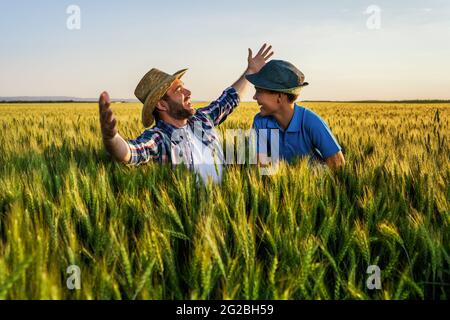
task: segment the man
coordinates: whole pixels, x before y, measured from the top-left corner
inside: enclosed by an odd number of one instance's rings
[[[262,145],[258,145],[258,155],[260,159],[267,159],[268,155],[264,150],[270,150],[271,129],[278,129],[279,139],[279,158],[290,162],[297,157],[311,156],[312,158],[325,161],[330,168],[334,169],[344,166],[345,160],[340,146],[325,122],[316,114],[310,110],[295,104],[302,88],[308,85],[302,72],[289,62],[278,60],[271,60],[258,73],[245,76],[255,87],[256,91],[254,97],[260,107],[260,112],[255,116],[253,126],[257,135],[267,132],[262,141]],[[262,129],[270,129],[266,131],[259,131]]]
[[[102,93],[99,100],[100,120],[104,145],[107,151],[118,161],[125,164],[134,165],[145,163],[151,160],[161,163],[185,164],[191,169],[196,171],[205,181],[210,177],[216,182],[220,181],[223,159],[223,153],[218,136],[214,128],[223,122],[239,103],[240,99],[250,85],[244,76],[258,72],[273,54],[271,47],[264,44],[254,58],[249,48],[248,61],[248,66],[243,75],[216,100],[206,107],[197,110],[192,107],[191,100],[191,92],[186,88],[181,80],[187,69],[181,70],[172,75],[167,74],[157,69],[150,70],[139,83],[135,91],[136,97],[143,103],[142,120],[144,127],[150,127],[156,119],[156,125],[146,130],[136,139],[127,141],[118,133],[116,120],[110,108],[110,101],[107,92]]]

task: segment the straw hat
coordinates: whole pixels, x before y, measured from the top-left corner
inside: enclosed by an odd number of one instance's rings
[[[145,127],[150,127],[154,121],[153,112],[158,102],[165,94],[176,79],[180,79],[188,69],[184,69],[177,72],[172,75],[168,74],[157,69],[153,68],[141,79],[134,92],[139,101],[143,102],[142,117],[142,122]]]

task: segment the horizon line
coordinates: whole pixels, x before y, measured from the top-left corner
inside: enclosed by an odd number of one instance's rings
[[[317,100],[299,100],[294,103],[304,102],[308,103],[313,102],[346,103],[450,103],[450,99],[403,99],[393,100],[373,99],[351,100],[334,100],[321,99]],[[51,99],[33,100],[3,100],[9,97],[0,97],[0,104],[8,104],[10,103],[15,104],[24,103],[22,104],[43,103],[97,103],[99,99],[89,98],[72,98],[55,100]],[[136,99],[112,99],[110,103],[139,103],[140,101]],[[193,100],[192,103],[208,103],[210,100]],[[247,103],[257,103],[253,100],[248,100],[240,102]],[[35,98],[33,97],[24,97],[22,98]]]

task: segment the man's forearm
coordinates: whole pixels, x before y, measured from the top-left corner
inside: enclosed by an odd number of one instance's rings
[[[117,133],[113,138],[109,139],[107,139],[103,138],[103,142],[106,149],[111,156],[116,160],[123,163],[127,163],[129,162],[131,157],[131,153],[128,145],[126,141]]]
[[[243,98],[250,86],[250,84],[246,78],[244,77],[248,74],[253,73],[248,70],[250,69],[246,69],[244,73],[241,76],[236,82],[232,84],[232,86],[236,91],[241,99]]]
[[[260,49],[258,53],[253,57],[252,51],[249,47],[248,52],[248,64],[247,68],[242,75],[232,86],[237,92],[240,98],[243,98],[247,91],[250,85],[249,81],[244,77],[249,74],[253,74],[259,72],[266,62],[273,54],[271,50],[272,46],[268,46],[265,43]]]

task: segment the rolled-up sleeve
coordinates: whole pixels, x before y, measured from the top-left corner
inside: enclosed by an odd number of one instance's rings
[[[227,117],[239,104],[240,100],[239,96],[237,92],[233,87],[229,87],[223,91],[222,95],[216,100],[212,102],[208,106],[201,108],[197,110],[198,113],[202,113],[208,117],[212,120],[215,126],[216,126],[222,123]]]

